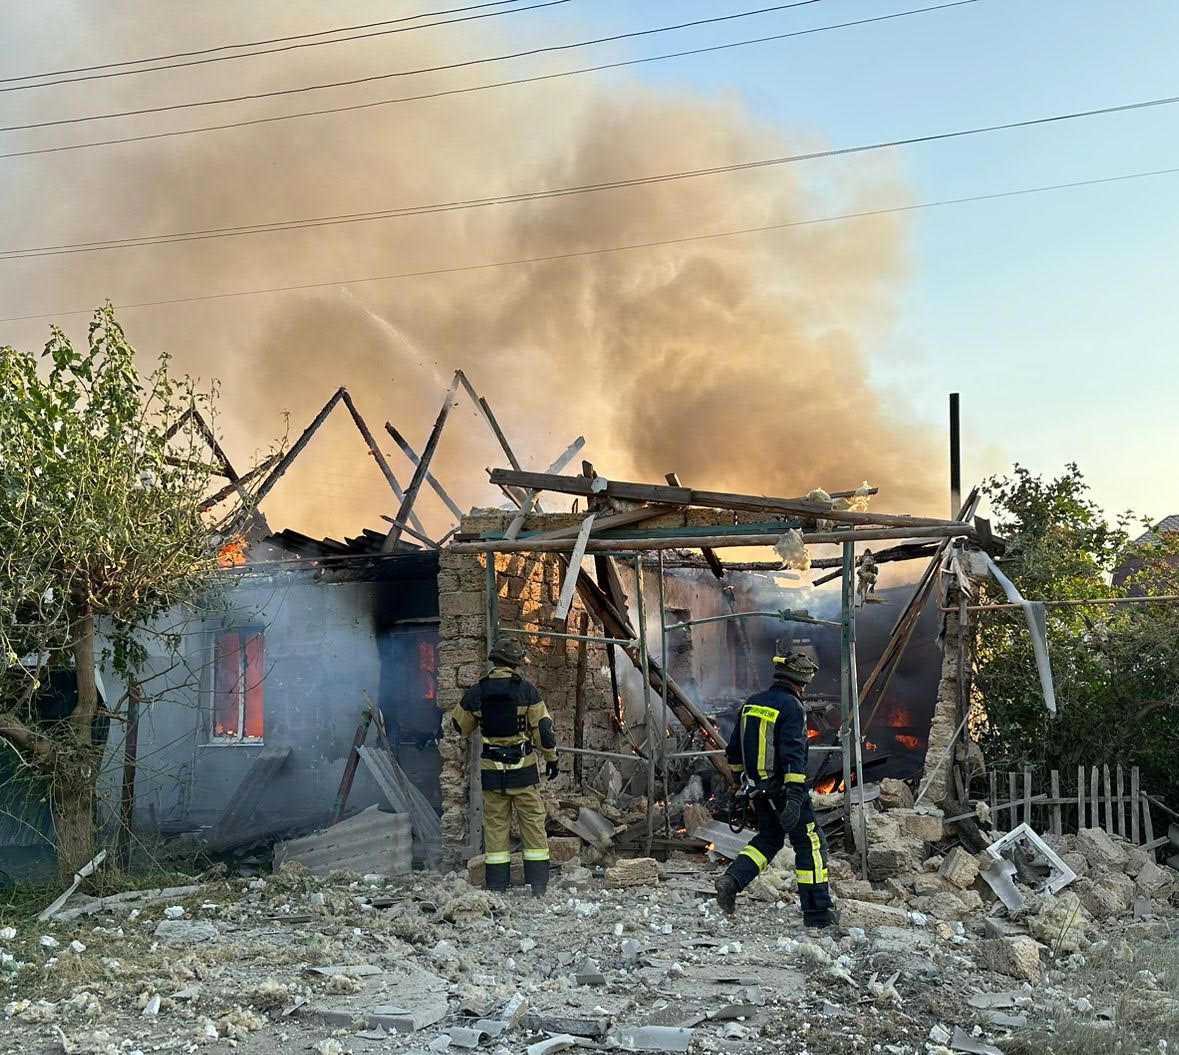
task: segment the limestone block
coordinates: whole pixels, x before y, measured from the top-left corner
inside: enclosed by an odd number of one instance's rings
[[[1081,902],[1094,918],[1099,919],[1113,918],[1126,914],[1130,911],[1136,891],[1135,883],[1120,873],[1111,873],[1095,878],[1086,877],[1076,881],[1075,888]]]
[[[1074,850],[1061,855],[1062,861],[1079,877],[1088,875],[1089,871],[1089,862],[1087,857],[1083,854]]]
[[[1139,871],[1135,882],[1138,890],[1146,896],[1159,899],[1169,897],[1175,885],[1176,874],[1173,869],[1159,866],[1154,860],[1148,860]]]
[[[852,899],[844,899],[839,902],[840,926],[845,932],[853,928],[863,928],[867,933],[879,927],[907,927],[909,923],[908,914],[905,909],[882,904]]]
[[[575,836],[549,836],[548,841],[551,862],[555,865],[562,864],[578,856],[582,850],[583,842]]]
[[[608,889],[615,889],[643,885],[656,885],[659,878],[658,862],[652,858],[631,858],[620,860],[605,872],[605,884]]]
[[[1006,937],[984,940],[978,944],[978,959],[982,966],[988,969],[1014,978],[1037,982],[1040,977],[1040,953],[1038,944],[1030,937]]]
[[[1029,898],[1027,924],[1032,935],[1049,948],[1066,953],[1078,951],[1088,945],[1088,934],[1092,927],[1092,920],[1075,892],[1067,890],[1058,895],[1048,894]]]
[[[939,870],[938,875],[960,889],[964,890],[972,886],[979,873],[979,865],[975,857],[961,847],[954,847],[946,857]]]
[[[484,613],[486,601],[482,592],[474,591],[455,591],[439,594],[439,613],[441,617],[450,616],[480,616]]]
[[[914,891],[916,895],[924,897],[952,890],[953,884],[939,875],[925,873],[914,878]]]
[[[878,890],[868,881],[855,879],[837,881],[834,886],[834,891],[841,905],[845,899],[849,899],[877,904],[886,904],[893,899],[893,895],[886,890]]]
[[[928,843],[939,843],[944,837],[944,815],[940,809],[893,809],[889,815],[896,819],[902,831]]]
[[[880,784],[879,802],[884,809],[911,808],[914,804],[914,795],[909,786],[899,779],[891,778],[884,778]]]
[[[1127,845],[1117,840],[1100,828],[1083,828],[1078,832],[1075,842],[1076,850],[1086,856],[1092,869],[1103,871],[1115,870],[1122,871],[1128,863],[1129,858]]]
[[[935,920],[942,921],[959,921],[965,919],[969,914],[967,907],[956,893],[948,891],[943,891],[935,894],[913,898],[909,904],[911,910],[919,911]]]

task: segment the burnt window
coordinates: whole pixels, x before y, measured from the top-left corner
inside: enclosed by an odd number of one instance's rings
[[[257,742],[262,740],[264,729],[264,640],[262,631],[255,629],[236,629],[217,632],[214,639],[214,671],[211,716],[211,740],[220,743]]]

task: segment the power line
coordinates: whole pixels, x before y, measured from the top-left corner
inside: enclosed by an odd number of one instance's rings
[[[432,214],[497,205],[520,203],[601,191],[665,183],[704,176],[774,167],[787,164],[928,143],[1173,104],[1179,101],[1179,96],[1114,106],[905,138],[899,138],[852,146],[616,180],[417,206],[410,206],[356,213],[212,229],[0,251],[0,260],[25,259],[238,236]]]
[[[137,302],[115,305],[118,310],[175,305],[250,296],[302,291],[367,283],[454,274],[504,267],[543,263],[703,241],[903,213],[977,202],[997,200],[1083,187],[1117,183],[1179,173],[1179,167],[1068,182],[877,209],[714,232],[537,256],[363,277]],[[92,313],[92,307],[57,312],[0,318],[0,323],[21,322]]]
[[[283,122],[307,117],[324,116],[404,103],[430,100],[467,94],[497,88],[544,82],[561,78],[611,70],[658,61],[692,56],[891,20],[914,15],[960,7],[979,2],[979,0],[952,0],[950,2],[830,25],[769,35],[737,41],[606,63],[575,69],[459,88],[311,110],[184,129],[179,129],[79,143],[34,148],[0,153],[0,159],[59,153],[69,151],[164,139],[182,136]]]
[[[432,66],[371,75],[347,80],[307,85],[294,88],[170,104],[158,106],[0,127],[0,132],[19,131],[78,124],[234,103],[260,100],[342,87],[346,87],[429,73],[442,72],[630,39],[735,20],[820,3],[825,0],[792,0],[792,2],[676,24],[633,31],[568,43],[546,46]]]
[[[363,26],[346,27],[266,41],[260,43],[280,43],[281,46],[235,54],[210,56],[211,52],[228,48],[253,46],[248,44],[226,45],[166,58],[200,55],[211,57],[189,58],[184,61],[138,69],[110,70],[112,66],[132,65],[138,62],[151,62],[159,59],[133,60],[64,72],[68,73],[81,72],[83,76],[16,84],[9,83],[58,75],[53,73],[25,75],[17,78],[0,78],[0,93],[4,93],[170,70],[360,40],[473,21],[564,4],[572,0],[548,0],[528,6],[488,12],[408,26],[398,24],[438,14],[447,14],[513,2],[517,0],[495,0],[495,4],[483,3],[471,7],[423,13]],[[390,26],[355,35],[331,39],[305,40],[304,37],[319,37],[361,29]],[[105,69],[109,72],[85,72]],[[281,43],[284,41],[300,41],[295,43]]]

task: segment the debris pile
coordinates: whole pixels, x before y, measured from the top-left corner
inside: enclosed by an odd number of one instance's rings
[[[91,901],[75,894],[72,917],[0,928],[0,1050],[107,1054],[140,1052],[307,1051],[326,1053],[464,1051],[548,1053],[584,1046],[637,1051],[762,1052],[792,1036],[795,1050],[834,1053],[998,1052],[1008,1039],[1079,1019],[1112,1030],[1124,1011],[1118,995],[1096,990],[1086,966],[1117,960],[1119,978],[1177,1029],[1176,977],[1150,959],[1166,949],[1178,971],[1173,922],[1174,873],[1117,839],[1090,830],[1056,841],[1055,851],[1079,877],[1054,894],[1021,858],[1015,882],[1025,899],[1018,912],[1006,909],[981,874],[992,855],[936,843],[947,826],[938,811],[903,805],[870,813],[869,827],[890,853],[872,858],[873,878],[856,879],[850,861],[835,855],[829,865],[843,917],[836,931],[806,932],[795,904],[789,848],[775,860],[730,919],[717,912],[712,889],[718,866],[701,854],[673,854],[667,862],[621,857],[593,866],[583,838],[554,839],[558,865],[547,898],[538,901],[521,889],[490,895],[457,874],[315,876],[291,861],[266,878],[193,884],[174,897]]]

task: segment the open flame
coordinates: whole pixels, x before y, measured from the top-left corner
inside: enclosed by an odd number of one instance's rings
[[[902,734],[894,736],[894,740],[899,744],[912,750],[919,750],[925,746],[924,741],[920,738],[915,736]]]
[[[247,542],[242,538],[234,538],[222,545],[218,552],[218,565],[222,568],[238,566],[247,563]]]

